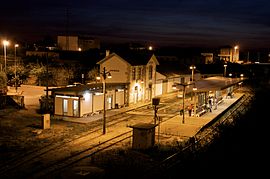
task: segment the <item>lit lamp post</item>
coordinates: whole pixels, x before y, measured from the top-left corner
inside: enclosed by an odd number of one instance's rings
[[[98,80],[100,80],[102,76],[103,80],[102,78],[103,88],[103,134],[106,134],[106,78],[112,78],[111,73],[109,72],[113,71],[117,71],[118,73],[118,70],[112,70],[106,71],[105,67],[103,67],[103,71],[100,73],[101,77],[99,76],[95,78]]]
[[[193,84],[194,78],[194,71],[196,68],[196,66],[192,65],[193,66],[190,66],[191,71],[192,69],[192,80],[191,80]]]
[[[195,93],[194,102],[194,117],[196,117],[196,109],[197,111],[196,107],[197,109],[196,105],[196,101],[197,103],[196,98],[196,93],[197,89],[195,85],[193,88],[193,92]]]
[[[16,55],[16,48],[17,48],[20,46],[17,44],[14,45],[15,49],[15,55],[14,56],[15,60],[14,58],[15,62],[15,87],[17,93],[17,68]]]
[[[224,64],[224,77],[226,77],[226,70],[227,64]]]
[[[5,67],[5,72],[7,72],[6,67],[6,57],[7,53],[6,55],[7,51],[6,53],[7,49],[8,44],[9,46],[9,42],[7,40],[3,40],[4,51],[4,55]]]
[[[173,89],[177,89],[177,87],[178,85],[183,86],[183,99],[182,103],[183,107],[183,115],[182,122],[184,125],[185,121],[185,96],[186,86],[188,86],[192,84],[182,83],[178,83],[173,85]]]
[[[192,80],[191,80],[193,84],[194,80],[194,71],[196,68],[196,66],[192,65],[191,64],[190,68],[192,72],[192,76],[191,74],[192,78]],[[193,93],[191,96],[191,101],[193,97]]]
[[[235,47],[234,45],[234,59],[233,59],[235,63],[237,61],[236,58],[237,60],[236,56],[237,58],[236,51],[238,48],[239,48],[237,44]]]

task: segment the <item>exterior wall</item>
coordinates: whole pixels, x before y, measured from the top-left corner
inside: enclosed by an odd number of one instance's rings
[[[63,101],[64,99],[68,100],[67,113],[65,116],[74,116],[73,106],[74,102],[74,100],[76,100],[80,103],[78,104],[79,116],[77,117],[81,117],[87,114],[90,114],[98,111],[102,111],[103,109],[103,102],[104,98],[102,93],[82,92],[78,92],[78,95],[75,95],[74,92],[59,92],[58,91],[59,95],[55,94],[54,93],[55,97],[54,114],[57,115],[64,115],[63,110]],[[125,89],[119,89],[119,91],[118,91],[114,89],[110,90],[107,90],[106,97],[106,110],[108,109],[112,109],[116,107],[115,105],[117,102],[117,107],[121,107],[125,105],[126,101],[125,102],[126,97],[125,96],[126,94]],[[77,97],[79,96],[84,96],[82,97]]]
[[[234,48],[222,48],[220,49],[220,53],[219,55],[221,59],[225,61],[232,62],[236,63],[239,62],[239,47],[237,46],[232,47]]]
[[[179,76],[177,77],[169,78],[167,84],[167,89],[168,93],[171,92],[175,91],[172,87],[174,83],[179,83],[180,81],[180,77]]]
[[[146,81],[145,79],[146,83],[145,98],[145,99],[149,101],[151,101],[152,98],[156,96],[155,92],[156,88],[156,64],[153,58],[151,58],[147,64],[146,67],[146,74],[145,72]],[[152,70],[152,74],[150,74],[151,68]]]
[[[140,65],[138,66],[133,66],[131,67],[129,72],[130,74],[130,83],[129,98],[129,102],[132,103],[136,103],[140,101],[144,101],[145,97],[144,95],[145,93],[145,67],[144,65]]]
[[[78,36],[57,36],[57,41],[58,47],[62,50],[74,51],[78,51],[79,50],[78,41]]]
[[[204,58],[203,64],[204,63],[205,64],[209,64],[213,62],[213,55],[214,57],[213,53],[201,53],[201,54]]]
[[[88,114],[93,112],[93,93],[88,93],[88,94],[83,96],[83,98],[81,98],[80,105],[80,116],[81,118],[84,114]]]
[[[144,83],[133,81],[130,83],[129,98],[129,102],[132,103],[136,103],[140,101],[144,100]]]
[[[93,112],[98,111],[104,110],[103,109],[103,95],[93,95]]]
[[[113,78],[109,79],[107,77],[106,82],[111,83],[128,83],[129,81],[129,77],[130,65],[119,57],[117,56],[113,56],[108,60],[104,61],[104,63],[100,64],[100,72],[104,71],[103,70],[103,68],[104,66],[107,72],[111,70],[120,70],[117,72],[112,71],[110,72],[112,77]]]
[[[155,91],[156,96],[162,95],[163,88],[162,90],[163,85],[162,80],[158,80],[155,85],[156,87],[155,86],[156,91],[156,93]]]
[[[115,103],[119,105],[117,106],[123,106],[125,104],[124,97],[125,93],[124,95],[124,91],[117,91],[116,94],[116,98],[115,96],[116,100]]]

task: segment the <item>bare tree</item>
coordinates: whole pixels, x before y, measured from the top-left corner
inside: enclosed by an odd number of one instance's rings
[[[90,71],[89,71],[87,75],[89,82],[95,82],[96,80],[96,78],[99,74],[99,68],[97,67],[92,68]]]

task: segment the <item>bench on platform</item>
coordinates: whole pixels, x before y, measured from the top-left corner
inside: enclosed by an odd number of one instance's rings
[[[196,117],[200,117],[201,116],[207,112],[205,109],[203,109],[201,110],[196,113]]]

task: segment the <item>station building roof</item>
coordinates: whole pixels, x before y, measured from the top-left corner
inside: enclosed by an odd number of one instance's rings
[[[215,76],[216,77],[211,77],[196,81],[195,82],[194,84],[197,89],[196,93],[197,92],[202,92],[213,91],[222,90],[228,88],[228,87],[236,85],[244,81],[244,78],[229,78],[225,77]]]
[[[174,85],[178,86],[179,89],[183,89],[183,86],[188,86],[186,90],[187,92],[191,92],[194,87],[197,89],[196,92],[196,93],[200,92],[204,92],[222,90],[228,88],[228,87],[236,85],[244,81],[245,78],[232,78],[217,76],[213,77],[210,77],[195,81],[194,83],[187,84],[183,84],[177,83]]]

